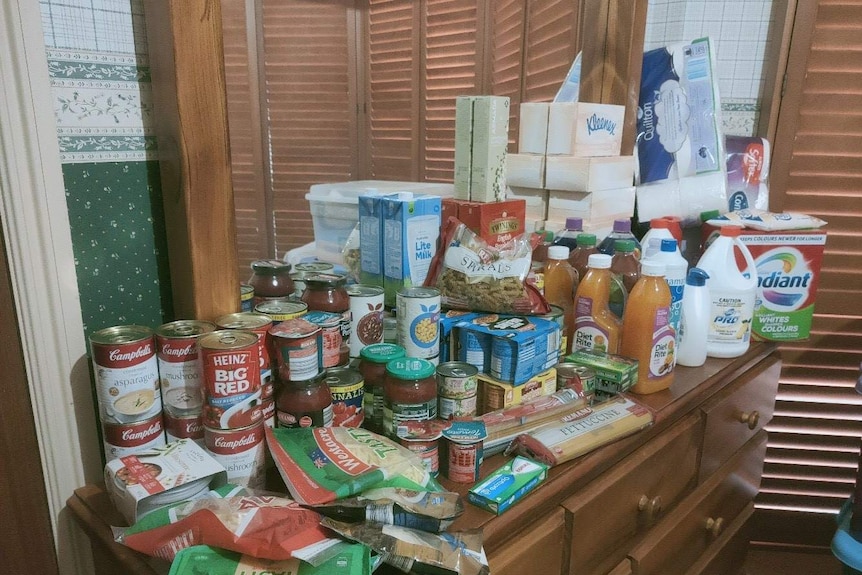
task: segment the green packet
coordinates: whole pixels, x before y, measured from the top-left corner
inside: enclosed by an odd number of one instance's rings
[[[520,456],[517,456],[496,470],[482,481],[471,488],[468,494],[468,500],[475,505],[499,515],[538,486],[546,478],[549,465]]]
[[[372,559],[369,548],[365,545],[342,542],[337,545],[334,556],[317,567],[293,558],[285,560],[271,560],[261,559],[206,545],[191,546],[178,552],[172,564],[168,575],[370,575],[380,558]]]

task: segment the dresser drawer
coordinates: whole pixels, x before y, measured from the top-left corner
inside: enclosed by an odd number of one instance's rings
[[[563,567],[564,540],[566,540],[565,511],[558,506],[548,517],[530,524],[526,530],[508,541],[496,552],[489,556],[490,572],[496,575],[522,575],[526,573],[539,573],[551,575],[561,574]]]
[[[631,565],[630,560],[626,559],[618,565],[614,569],[607,573],[607,575],[632,575]]]
[[[706,424],[699,482],[703,482],[717,469],[722,465],[745,443],[757,434],[772,418],[777,390],[781,363],[777,356],[772,355],[760,362],[726,389],[720,392],[703,406]]]
[[[601,477],[563,502],[571,532],[570,571],[572,575],[591,575],[595,573],[605,574],[625,558],[634,538],[654,524],[664,511],[673,508],[696,484],[701,425],[696,413],[684,419],[619,463]]]
[[[750,538],[747,523],[754,512],[754,504],[750,503],[744,510],[707,550],[703,556],[687,571],[686,575],[726,575],[739,572],[743,565],[748,548]]]
[[[761,431],[752,441],[747,444],[711,477],[674,510],[664,517],[631,552],[632,570],[635,575],[671,575],[682,574],[701,557],[755,497],[759,486],[766,446],[766,431]]]

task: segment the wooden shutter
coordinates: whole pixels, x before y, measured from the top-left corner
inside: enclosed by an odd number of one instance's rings
[[[854,389],[862,355],[862,79],[862,0],[821,0],[817,2],[799,2],[789,58],[784,97],[781,105],[770,173],[772,210],[792,210],[812,214],[830,222],[810,341],[782,346],[783,365],[774,418],[768,428],[770,435],[760,496],[757,500],[757,537],[762,540],[809,545],[827,545],[835,529],[834,514],[848,497],[854,485],[862,435],[862,397]]]
[[[356,179],[358,170],[357,67],[356,13],[353,0],[223,0],[225,7],[224,30],[231,140],[241,271],[248,276],[248,262],[263,257],[283,257],[286,251],[313,241],[312,220],[305,195],[312,184]]]

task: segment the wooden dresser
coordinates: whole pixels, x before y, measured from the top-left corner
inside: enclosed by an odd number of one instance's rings
[[[492,575],[520,575],[527,573],[574,575],[610,574],[615,575],[735,574],[742,564],[748,540],[744,529],[758,491],[766,446],[765,426],[772,416],[781,362],[772,344],[754,344],[744,356],[728,360],[709,359],[701,368],[678,368],[674,384],[669,390],[638,398],[655,412],[656,420],[652,427],[551,470],[548,478],[536,491],[498,517],[469,504],[451,530],[482,527]],[[93,542],[99,573],[156,573],[142,557],[111,541],[109,523],[121,521],[101,487],[93,485],[78,489],[67,504]],[[499,454],[484,461],[482,476],[502,465],[506,458]],[[442,481],[449,488],[465,495],[468,487]]]

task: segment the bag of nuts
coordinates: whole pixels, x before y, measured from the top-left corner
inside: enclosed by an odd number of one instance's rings
[[[438,288],[441,293],[441,303],[444,308],[501,313],[524,314],[545,314],[550,312],[550,306],[534,286],[526,282],[532,259],[532,248],[529,234],[523,234],[496,248],[491,246],[456,218],[450,217],[444,225],[441,246],[432,263],[424,285]]]

